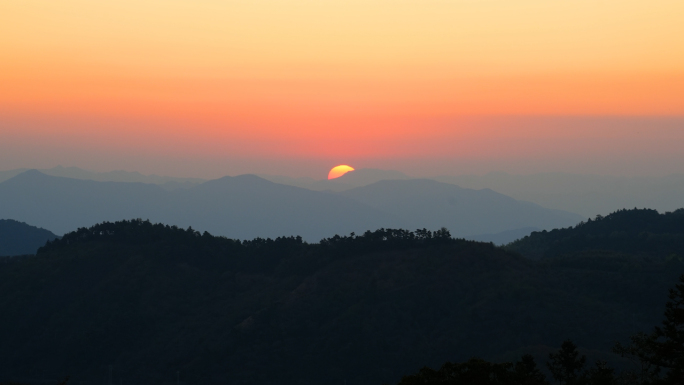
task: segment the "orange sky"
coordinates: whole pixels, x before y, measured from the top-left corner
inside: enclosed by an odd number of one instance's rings
[[[97,163],[100,168],[136,167],[117,160],[117,154],[147,159],[137,164],[140,171],[170,172],[154,165],[149,159],[185,159],[196,164],[243,162],[241,167],[216,168],[212,173],[263,172],[264,167],[244,159],[322,159],[329,163],[349,163],[348,159],[423,159],[487,159],[494,156],[515,159],[570,154],[589,148],[600,130],[624,137],[622,151],[638,149],[644,157],[666,142],[640,147],[646,126],[664,141],[678,140],[684,108],[684,1],[646,1],[450,0],[173,0],[63,1],[11,0],[0,3],[0,152],[0,170],[26,163],[43,168],[66,162],[86,168],[95,155],[71,158],[59,152],[110,153],[109,161]],[[570,118],[562,131],[535,123],[533,136],[519,117],[583,117],[611,116],[611,124],[584,126]],[[654,118],[675,117],[663,126],[630,122],[626,117]],[[497,138],[531,138],[511,147],[498,145]],[[573,146],[564,144],[563,135],[576,137]],[[190,168],[185,173],[203,174]],[[10,150],[24,155],[7,155]]]

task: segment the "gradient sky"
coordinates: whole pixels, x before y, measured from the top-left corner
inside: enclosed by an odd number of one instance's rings
[[[684,173],[684,75],[684,1],[506,0],[139,0],[57,1],[11,0],[0,2],[0,169],[65,165],[101,170],[124,169],[169,175],[211,177],[251,172],[323,178],[335,164],[396,169],[415,175],[478,173],[499,170],[520,173],[559,171],[618,174]]]

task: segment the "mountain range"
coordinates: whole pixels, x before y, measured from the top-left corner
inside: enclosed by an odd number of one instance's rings
[[[361,187],[385,180],[402,180],[415,179],[399,171],[364,168],[345,173],[340,177],[330,180],[319,180],[305,177],[301,178],[297,178],[275,175],[259,175],[260,177],[277,183],[290,185],[309,189],[317,191],[329,191],[340,192],[354,188]]]
[[[136,182],[160,185],[166,189],[186,188],[206,181],[205,179],[197,178],[182,178],[154,175],[144,175],[138,172],[134,172],[119,170],[104,172],[98,172],[89,170],[85,170],[77,167],[67,167],[58,166],[48,169],[43,169],[37,170],[46,175],[85,180],[90,180],[104,182]],[[22,168],[4,171],[0,171],[0,182],[2,182],[31,169]]]
[[[169,190],[155,184],[132,182],[105,182],[50,176],[35,170],[29,170],[0,183],[0,218],[11,218],[49,229],[58,234],[104,221],[138,218],[174,224],[232,238],[247,239],[258,237],[301,236],[308,241],[317,241],[325,237],[381,228],[449,228],[456,237],[467,237],[504,232],[525,228],[549,229],[571,225],[583,219],[578,215],[557,210],[547,209],[532,203],[520,201],[487,189],[472,190],[430,180],[387,180],[340,192],[318,191],[270,182],[254,175],[220,178],[185,188]]]
[[[542,206],[578,213],[586,218],[592,218],[597,215],[605,215],[624,208],[651,208],[662,212],[673,211],[684,206],[684,175],[648,176],[623,176],[589,175],[562,173],[545,173],[526,175],[513,175],[501,172],[482,175],[443,176],[432,178],[437,181],[458,185],[465,188],[478,189],[488,188],[517,199],[536,203]]]
[[[489,189],[522,201],[535,203],[543,207],[576,213],[586,218],[593,217],[598,214],[604,215],[623,208],[646,207],[658,210],[662,212],[671,211],[684,206],[684,175],[650,176],[614,176],[561,173],[542,173],[526,175],[514,175],[502,172],[494,172],[482,175],[452,175],[432,176],[428,179],[476,190]],[[361,168],[333,180],[319,180],[307,177],[297,178],[279,175],[258,175],[262,178],[277,183],[319,191],[328,191],[339,192],[368,185],[383,180],[400,180],[417,179],[399,171]],[[144,175],[137,172],[120,171],[100,172],[85,170],[75,167],[63,167],[59,166],[49,169],[40,169],[42,173],[54,176],[100,181],[133,182],[156,184],[167,190],[188,189],[208,180],[199,178],[181,178],[153,175]],[[0,171],[0,183],[27,170],[26,168],[4,171]]]

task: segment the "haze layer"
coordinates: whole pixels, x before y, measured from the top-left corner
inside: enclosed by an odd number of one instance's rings
[[[375,159],[376,163],[359,165],[391,167],[400,158],[431,158],[434,163],[420,167],[434,168],[444,159],[471,162],[496,159],[537,162],[541,158],[559,165],[587,157],[599,158],[606,149],[646,159],[659,158],[662,164],[682,163],[671,143],[683,140],[681,126],[684,106],[684,26],[679,20],[684,11],[682,1],[594,1],[551,2],[540,0],[502,1],[275,0],[244,1],[49,1],[8,1],[0,5],[0,150],[7,167],[47,167],[60,163],[85,166],[97,159],[101,168],[131,168],[159,172],[178,171],[179,160],[196,162],[183,172],[200,176],[193,167],[224,162],[207,177],[252,170],[309,174],[301,165],[313,159],[331,160],[324,168],[352,159]],[[268,170],[264,165],[238,166],[234,159],[290,159],[289,168]]]

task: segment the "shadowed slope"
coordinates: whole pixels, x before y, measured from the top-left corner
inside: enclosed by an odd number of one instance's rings
[[[39,247],[43,246],[47,242],[58,237],[50,231],[10,219],[0,219],[0,256],[8,256],[30,254],[35,254]]]
[[[589,220],[572,227],[541,232],[535,232],[507,246],[509,250],[515,251],[531,258],[540,258],[563,255],[573,255],[594,250],[616,253],[640,254],[680,260],[684,260],[684,209],[680,209],[670,213],[659,214],[656,210],[644,209],[633,209],[631,210],[620,210],[605,217],[599,216],[594,220]]]

